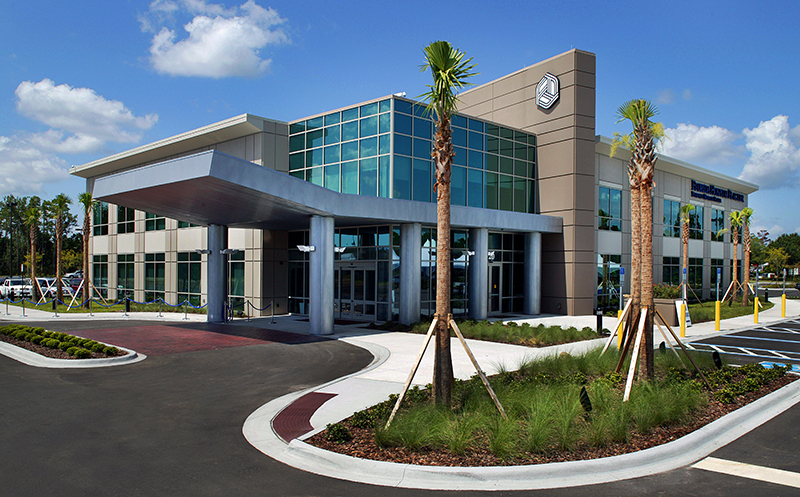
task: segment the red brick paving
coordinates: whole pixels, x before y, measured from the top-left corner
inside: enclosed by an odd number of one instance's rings
[[[307,336],[254,328],[242,328],[220,325],[219,331],[209,331],[207,324],[191,325],[153,325],[113,328],[109,329],[72,331],[75,335],[134,350],[149,356],[155,356],[179,353],[255,345],[270,342],[295,343],[299,341],[309,341]]]
[[[326,402],[337,395],[330,393],[311,392],[296,400],[291,404],[282,410],[273,420],[272,424],[275,431],[284,441],[288,442],[313,430],[310,419],[319,407]]]

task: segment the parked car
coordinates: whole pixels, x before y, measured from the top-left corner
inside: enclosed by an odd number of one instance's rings
[[[46,299],[51,299],[57,297],[57,290],[56,279],[51,277],[43,277],[41,278],[37,278],[39,285]],[[73,294],[73,291],[68,281],[62,278],[62,296],[65,298],[71,298]]]
[[[13,296],[14,299],[31,296],[31,284],[28,278],[13,277],[5,280],[0,287],[0,297],[4,298]]]
[[[82,269],[74,272],[64,275],[65,280],[66,279],[77,278],[81,278],[83,277],[83,273]]]
[[[68,281],[69,286],[71,289],[73,293],[80,293],[81,291],[81,286],[83,281],[83,277],[74,277],[69,280]]]
[[[795,284],[795,289],[800,291],[800,282],[796,283]]]

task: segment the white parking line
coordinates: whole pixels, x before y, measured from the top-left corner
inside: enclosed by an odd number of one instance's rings
[[[721,459],[708,457],[691,466],[691,467],[724,474],[752,479],[796,488],[800,488],[800,474],[793,472]]]

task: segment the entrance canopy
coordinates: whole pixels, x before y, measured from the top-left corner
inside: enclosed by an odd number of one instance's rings
[[[230,227],[285,230],[308,229],[310,216],[334,217],[336,226],[352,226],[381,223],[436,223],[436,203],[373,197],[338,193],[257,164],[213,150],[189,156],[127,170],[94,179],[93,195],[95,199],[200,225],[224,225]],[[458,206],[451,206],[451,223],[454,229],[475,227],[526,232],[561,233],[562,218],[531,214]]]

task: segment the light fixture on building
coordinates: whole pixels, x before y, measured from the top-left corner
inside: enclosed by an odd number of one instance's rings
[[[400,97],[406,97],[406,92],[397,92],[399,93],[394,93],[393,96]]]
[[[207,255],[211,253],[212,251],[209,249],[195,249],[195,252],[201,255]]]
[[[495,258],[495,251],[491,251],[489,252],[488,253],[488,258],[489,262],[494,262]]]
[[[466,255],[470,256],[470,257],[475,255],[475,251],[469,250],[467,250],[466,253]]]
[[[334,247],[335,254],[336,253],[340,253],[338,254],[344,253],[347,247]]]
[[[312,252],[316,251],[316,246],[301,245],[297,245],[298,250],[305,253]]]
[[[221,255],[232,255],[237,253],[241,250],[237,249],[234,249],[228,248],[226,249],[221,249],[220,252]]]

